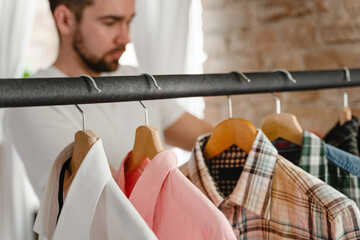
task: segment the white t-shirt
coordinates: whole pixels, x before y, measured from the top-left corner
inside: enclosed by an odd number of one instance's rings
[[[4,123],[4,133],[6,141],[9,141],[18,153],[25,165],[27,173],[37,195],[41,197],[51,167],[56,157],[63,148],[74,140],[74,136],[77,131],[82,129],[82,116],[78,109],[73,105],[68,105],[64,106],[29,107],[21,108],[13,108],[5,110]],[[99,137],[103,139],[104,148],[109,162],[114,169],[118,169],[121,162],[129,151],[133,147],[136,128],[141,125],[145,125],[145,112],[139,101],[134,102],[107,103],[105,104],[89,104],[79,105],[85,113],[87,130],[91,130]],[[170,126],[184,114],[185,110],[174,100],[154,100],[152,101],[142,101],[148,110],[149,118],[149,125],[156,127],[159,132],[164,144],[163,131]],[[32,77],[65,77],[65,74],[54,67],[50,67],[37,73]],[[127,66],[120,66],[116,72],[106,75],[139,75],[138,71],[134,68]]]

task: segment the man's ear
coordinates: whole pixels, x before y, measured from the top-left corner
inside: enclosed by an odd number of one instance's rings
[[[53,14],[54,16],[55,22],[60,33],[61,34],[67,35],[71,34],[74,30],[76,26],[77,22],[75,15],[69,8],[64,5],[60,5],[56,7]]]

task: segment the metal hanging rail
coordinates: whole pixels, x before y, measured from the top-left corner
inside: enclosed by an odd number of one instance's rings
[[[161,90],[159,90],[154,86],[150,77],[144,76],[93,77],[102,92],[97,92],[92,86],[88,79],[71,77],[69,78],[43,78],[11,79],[0,79],[0,107],[13,107],[59,105],[97,103],[116,102],[142,100],[162,99],[184,97],[229,95],[242,94],[308,90],[360,86],[360,69],[350,69],[351,81],[347,81],[345,70],[308,71],[296,72],[291,72],[291,76],[298,81],[295,83],[289,81],[286,74],[279,72],[266,72],[248,73],[244,74],[252,81],[247,83],[240,73],[216,74],[186,75],[154,75]]]

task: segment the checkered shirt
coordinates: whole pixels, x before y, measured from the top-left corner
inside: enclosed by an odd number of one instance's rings
[[[212,177],[213,177],[217,187],[218,192],[224,197],[229,196],[232,192],[236,185],[246,161],[248,154],[244,151],[235,145],[233,145],[217,156],[216,156],[209,161],[206,161],[206,164]],[[203,146],[207,145],[204,141]],[[202,140],[206,140],[209,138],[205,138]]]
[[[324,138],[325,142],[340,149],[360,157],[359,153],[360,145],[360,119],[359,119],[355,117],[351,117],[353,118],[349,121],[340,126],[339,122],[328,132]]]
[[[324,141],[314,134],[308,131],[304,130],[303,137],[303,143],[301,153],[301,157],[298,166],[307,172],[325,182],[344,194],[356,202],[357,206],[360,206],[360,179],[337,165],[331,161],[331,159],[326,158],[326,147]]]
[[[317,178],[307,173],[279,155],[275,148],[259,129],[256,138],[249,153],[237,184],[230,195],[224,198],[219,192],[216,183],[210,173],[202,153],[203,143],[202,139],[209,137],[209,134],[199,137],[190,160],[179,168],[189,180],[196,186],[219,208],[228,219],[238,239],[360,239],[360,213],[354,202]]]

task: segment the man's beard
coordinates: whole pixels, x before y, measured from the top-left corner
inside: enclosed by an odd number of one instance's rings
[[[92,70],[99,73],[104,72],[111,72],[115,71],[118,67],[119,64],[117,59],[110,62],[106,62],[105,58],[107,54],[112,54],[110,53],[116,52],[120,50],[125,50],[125,45],[124,47],[119,49],[115,49],[111,51],[106,53],[101,57],[97,57],[91,54],[85,46],[84,43],[83,38],[79,30],[75,33],[75,35],[73,43],[73,48],[87,66]]]

